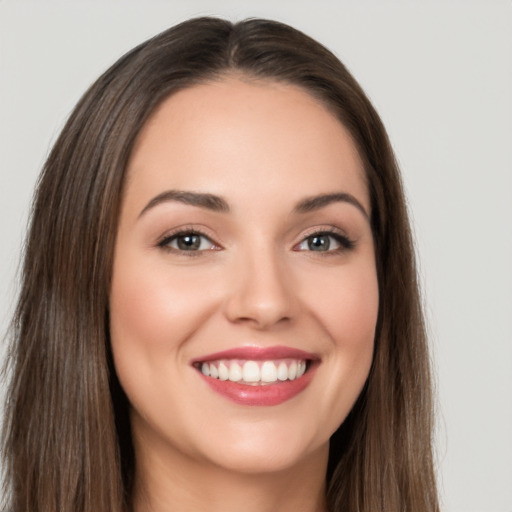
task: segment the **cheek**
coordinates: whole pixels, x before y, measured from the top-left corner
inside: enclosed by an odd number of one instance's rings
[[[342,289],[333,289],[330,294],[332,300],[323,302],[325,323],[331,334],[334,341],[339,347],[355,353],[368,351],[368,347],[373,348],[374,337],[379,305],[377,281],[366,276],[362,279],[346,282]]]
[[[110,300],[110,323],[112,346],[116,368],[120,377],[130,378],[131,372],[143,375],[146,370],[149,374],[155,362],[166,360],[170,363],[184,357],[181,347],[208,315],[212,308],[213,298],[208,295],[202,276],[171,269],[158,262],[148,265],[133,259],[124,259],[117,262],[112,284]]]
[[[317,285],[309,300],[310,308],[317,322],[323,329],[329,344],[324,362],[326,367],[325,379],[322,383],[322,389],[317,390],[324,410],[330,410],[331,414],[325,428],[331,434],[338,428],[351,410],[367,379],[373,359],[374,341],[379,305],[378,283],[374,265],[369,264],[360,266],[352,265],[350,267],[337,269],[330,279],[325,279],[322,292]]]
[[[379,307],[379,299],[378,284],[375,266],[372,258],[367,263],[342,267],[322,281],[311,282],[308,288],[314,290],[309,301],[315,315],[326,330],[332,342],[338,349],[350,352],[366,352],[369,345],[372,350]]]

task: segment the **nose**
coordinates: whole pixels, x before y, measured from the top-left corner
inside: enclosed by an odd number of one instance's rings
[[[296,291],[290,271],[286,268],[286,264],[271,251],[264,253],[256,252],[252,256],[241,258],[230,276],[231,285],[225,305],[225,314],[229,321],[235,323],[244,323],[258,330],[268,329],[278,324],[289,323],[295,318],[298,312],[298,303]]]

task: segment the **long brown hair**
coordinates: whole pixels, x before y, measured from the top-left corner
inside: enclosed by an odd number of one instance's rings
[[[380,306],[373,363],[367,383],[348,418],[332,436],[327,477],[329,506],[332,511],[436,512],[438,507],[432,456],[432,403],[429,361],[411,235],[399,171],[382,122],[359,85],[336,57],[317,42],[291,27],[273,21],[250,19],[235,24],[216,18],[197,18],[174,27],[131,50],[98,79],[76,106],[49,156],[38,183],[25,250],[21,292],[13,324],[9,369],[11,377],[6,406],[3,436],[6,505],[14,512],[96,512],[129,510],[135,464],[128,417],[128,404],[113,369],[109,338],[109,294],[112,259],[127,162],[139,131],[160,102],[176,91],[232,72],[298,85],[323,102],[349,130],[364,161],[370,196],[380,296]]]

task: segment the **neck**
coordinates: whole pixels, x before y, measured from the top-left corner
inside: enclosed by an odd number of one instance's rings
[[[276,512],[323,512],[327,510],[325,499],[325,475],[327,462],[328,448],[324,446],[292,467],[273,472],[257,473],[243,473],[219,467],[206,461],[199,461],[180,453],[159,450],[152,452],[136,450],[137,456],[137,466],[133,505],[134,512],[168,512],[171,508],[176,511],[213,512]]]

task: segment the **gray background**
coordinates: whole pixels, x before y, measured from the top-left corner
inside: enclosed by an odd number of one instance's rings
[[[402,168],[414,223],[438,384],[439,407],[437,449],[444,512],[512,512],[512,1],[380,2],[261,0],[257,1],[191,0],[184,2],[160,1],[0,1],[0,330],[4,333],[16,294],[15,276],[33,188],[39,170],[68,113],[89,84],[122,53],[148,37],[188,17],[203,14],[223,15],[235,20],[250,16],[272,17],[291,24],[320,40],[340,57],[365,88],[385,122]]]

